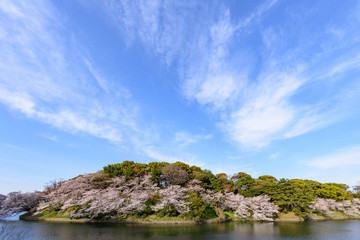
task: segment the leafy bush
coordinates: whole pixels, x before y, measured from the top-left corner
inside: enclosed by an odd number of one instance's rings
[[[193,191],[189,191],[188,196],[189,194],[189,199],[186,201],[190,204],[189,205],[191,211],[186,215],[193,219],[197,220],[202,219],[208,219],[215,218],[218,216],[217,215],[213,207],[212,207],[208,204],[206,204],[200,195],[200,194]]]

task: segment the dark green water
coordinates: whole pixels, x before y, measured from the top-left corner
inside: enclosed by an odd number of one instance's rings
[[[252,239],[256,240],[265,239],[277,239],[281,240],[292,239],[318,239],[325,240],[342,239],[347,240],[356,239],[360,239],[360,220],[339,220],[336,221],[287,222],[273,223],[230,223],[187,226],[181,225],[132,225],[110,224],[91,224],[57,223],[28,222],[22,221],[0,222],[0,227],[11,233],[9,238],[0,240],[22,239],[27,240],[69,240],[78,239],[101,240],[128,239],[136,240],[145,239],[190,239],[197,240],[202,239],[211,240],[244,239]]]

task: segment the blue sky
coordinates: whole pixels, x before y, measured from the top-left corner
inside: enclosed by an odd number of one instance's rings
[[[211,170],[215,173],[224,172],[232,174],[242,170],[256,177],[267,173],[276,177],[312,179],[322,182],[337,182],[355,185],[360,178],[360,4],[356,1],[209,1],[72,1],[5,1],[0,2],[0,186],[0,193],[41,190],[46,182],[58,178],[68,179],[84,173],[95,172],[107,164],[130,160],[147,163],[153,161],[181,161]]]

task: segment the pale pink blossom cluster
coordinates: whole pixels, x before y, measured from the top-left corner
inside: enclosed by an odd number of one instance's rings
[[[189,211],[187,203],[185,202],[187,190],[176,185],[161,189],[150,180],[150,176],[146,175],[142,177],[138,177],[126,181],[124,177],[120,177],[112,178],[106,188],[95,188],[91,183],[92,175],[89,174],[64,182],[56,189],[48,194],[38,206],[34,215],[40,214],[48,209],[59,208],[60,213],[67,213],[71,212],[70,217],[78,218],[82,217],[95,218],[102,215],[113,216],[121,213],[123,217],[142,211],[146,208],[145,202],[158,195],[158,202],[151,209],[155,211],[165,208],[171,205],[178,211],[182,213]]]
[[[358,198],[354,198],[353,200],[337,201],[330,199],[317,198],[312,205],[309,206],[310,209],[316,210],[322,214],[326,215],[330,215],[335,213],[336,212],[341,212],[349,216],[359,216],[360,214],[360,199]]]
[[[155,205],[151,207],[153,211],[158,211],[164,209],[171,210],[171,207],[173,207],[180,213],[186,213],[190,211],[189,204],[189,203],[185,201],[188,199],[188,189],[180,186],[178,185],[170,185],[169,187],[162,189],[161,188],[158,192],[159,199],[158,201]]]
[[[33,193],[12,192],[5,196],[0,194],[0,218],[10,215],[23,212],[28,211],[36,206],[38,202],[40,197],[40,193],[35,192]]]

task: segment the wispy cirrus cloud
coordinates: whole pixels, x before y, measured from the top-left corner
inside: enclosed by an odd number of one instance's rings
[[[181,90],[185,97],[196,102],[210,110],[211,114],[219,119],[218,124],[231,142],[248,149],[257,149],[265,147],[276,140],[296,137],[330,125],[347,116],[347,106],[360,101],[355,97],[344,98],[343,95],[354,86],[355,81],[352,76],[351,84],[339,87],[335,81],[344,82],[350,74],[354,74],[357,70],[360,62],[356,53],[359,49],[359,31],[353,21],[359,22],[356,11],[348,8],[343,21],[325,21],[329,16],[319,20],[322,25],[311,28],[312,23],[317,16],[315,6],[301,6],[305,9],[313,7],[314,11],[308,14],[298,10],[298,6],[278,6],[278,1],[266,1],[245,17],[238,19],[234,18],[231,11],[226,5],[205,6],[198,3],[185,5],[177,3],[157,2],[149,7],[144,7],[144,2],[135,3],[126,1],[109,1],[105,8],[125,36],[137,36],[148,51],[159,57],[166,63],[176,62],[178,68]],[[280,7],[283,11],[275,10],[274,6]],[[217,11],[208,11],[215,8],[221,9]],[[190,25],[192,30],[183,28]],[[301,94],[302,101],[297,100]]]
[[[174,154],[168,154],[163,150],[156,149],[154,146],[147,146],[149,147],[142,148],[143,154],[150,158],[160,162],[165,162],[174,163],[179,161],[187,164],[191,166],[193,165],[201,167],[206,166],[203,162],[198,160],[194,155],[186,153],[181,154],[177,154],[177,156],[174,156]]]
[[[155,160],[172,162],[177,161],[191,162],[196,161],[194,156],[165,151],[155,147],[155,143],[160,139],[154,138],[157,134],[153,128],[142,126],[140,107],[132,98],[130,91],[120,83],[108,78],[105,72],[98,68],[85,44],[77,39],[77,35],[67,26],[66,17],[63,17],[51,3],[44,1],[31,2],[11,1],[1,1],[0,6],[0,20],[5,24],[0,24],[0,51],[5,57],[0,60],[0,102],[15,112],[19,112],[28,118],[34,119],[67,132],[86,134],[107,140],[120,147],[131,149],[141,155]],[[182,34],[170,39],[168,35],[157,38],[157,18],[156,9],[158,5],[156,1],[143,2],[139,5],[134,5],[129,1],[122,11],[135,7],[141,12],[140,17],[133,21],[130,17],[118,19],[127,32],[129,39],[139,37],[152,43],[158,53],[164,57],[169,64],[182,45],[173,46],[173,41]],[[139,21],[143,21],[146,31],[141,30],[137,31],[135,25]],[[171,27],[161,26],[171,32]],[[50,136],[43,136],[53,140],[57,139]],[[107,3],[116,8],[116,3]],[[171,44],[174,48],[169,50]]]
[[[202,2],[164,1],[159,0],[151,1],[127,1],[107,0],[100,4],[101,8],[105,11],[105,15],[125,38],[126,44],[142,43],[149,52],[157,54],[165,64],[171,64],[175,58],[177,58],[183,54],[185,44],[189,43],[189,39],[196,39],[197,35],[194,33],[203,31],[201,26],[197,24],[190,27],[189,22],[206,23],[207,20],[204,14],[211,11],[211,5]],[[197,15],[193,14],[194,9],[201,9],[204,13]]]
[[[349,147],[341,149],[327,155],[315,158],[307,162],[308,167],[309,166],[314,167],[321,169],[329,169],[334,168],[351,167],[360,166],[360,145],[356,145],[356,146]]]
[[[0,17],[3,24],[0,25],[0,50],[4,56],[0,61],[0,101],[14,111],[18,111],[29,117],[51,125],[65,131],[85,133],[115,142],[121,142],[131,132],[137,132],[136,123],[137,107],[121,85],[117,83],[111,83],[99,72],[86,54],[77,49],[79,44],[71,31],[64,30],[66,21],[53,7],[49,2],[43,1],[32,2],[12,1],[1,1],[0,6]],[[109,92],[116,93],[108,97]]]
[[[189,132],[181,131],[175,133],[175,142],[181,146],[183,147],[199,142],[199,141],[208,140],[212,138],[212,135],[210,134],[190,134]]]
[[[185,97],[195,101],[211,110],[219,119],[219,125],[230,139],[241,146],[248,148],[261,148],[278,139],[291,138],[328,125],[337,120],[333,117],[329,118],[334,111],[330,111],[318,99],[306,105],[298,104],[293,101],[294,96],[305,89],[313,80],[328,71],[321,70],[313,74],[311,64],[319,64],[323,55],[318,56],[310,64],[305,61],[305,57],[297,53],[309,47],[307,43],[298,45],[284,53],[282,46],[290,44],[284,34],[289,30],[278,27],[274,30],[272,26],[266,27],[259,39],[263,42],[262,60],[264,66],[255,72],[253,67],[246,59],[256,59],[254,51],[242,51],[242,47],[233,48],[235,44],[240,44],[235,37],[245,38],[251,34],[251,29],[263,24],[265,18],[278,1],[268,1],[261,5],[253,12],[238,21],[231,18],[231,10],[224,5],[218,6],[205,6],[199,3],[184,5],[180,3],[155,2],[148,6],[146,2],[108,1],[104,8],[121,32],[130,41],[134,41],[134,36],[138,37],[147,50],[159,57],[168,64],[175,61],[179,70],[179,78],[181,89]],[[351,69],[358,63],[356,61],[339,67],[340,72]],[[335,61],[323,67],[327,69],[339,63]],[[207,14],[214,8],[223,9],[219,11],[213,11],[211,15]],[[188,25],[193,26],[192,30],[182,27]],[[247,43],[243,47],[253,47]]]
[[[242,87],[241,74],[233,69],[228,67],[228,63],[227,59],[229,48],[228,50],[228,45],[231,41],[235,31],[235,28],[230,21],[230,10],[225,10],[209,27],[209,32],[207,36],[207,44],[204,44],[197,49],[190,49],[188,50],[198,52],[198,54],[190,57],[188,62],[185,63],[185,69],[183,70],[182,83],[182,88],[184,93],[187,98],[196,100],[200,104],[211,106],[215,110],[222,109],[238,95]]]
[[[337,149],[327,154],[302,161],[301,165],[302,164],[308,166],[308,178],[323,182],[340,182],[348,184],[351,186],[356,183],[359,179],[358,173],[360,168],[360,145],[353,145]]]
[[[339,87],[335,82],[343,82],[360,67],[360,61],[358,56],[359,44],[358,31],[354,12],[350,12],[344,21],[334,21],[312,28],[305,28],[304,22],[314,20],[313,12],[306,15],[290,6],[285,7],[277,1],[265,1],[254,10],[237,18],[227,3],[215,2],[210,3],[171,1],[109,1],[97,3],[128,45],[141,43],[148,53],[161,60],[165,66],[176,66],[179,76],[179,90],[184,97],[199,104],[209,111],[219,127],[231,142],[248,149],[257,149],[265,147],[275,140],[290,138],[330,125],[340,120],[347,106],[358,101],[355,93],[348,94],[354,85],[353,76],[350,84]],[[5,2],[1,5],[3,21],[8,23],[0,28],[1,50],[11,60],[0,62],[2,102],[26,115],[71,132],[80,131],[116,142],[132,138],[128,135],[142,132],[136,121],[139,107],[132,101],[130,92],[120,85],[108,80],[90,57],[75,48],[74,37],[62,29],[61,17],[47,2],[27,3]],[[278,16],[278,20],[268,21],[274,15]],[[48,31],[52,26],[58,31]],[[90,78],[95,84],[87,84]],[[187,140],[183,137],[183,143],[195,140]],[[73,51],[77,54],[67,54]]]

